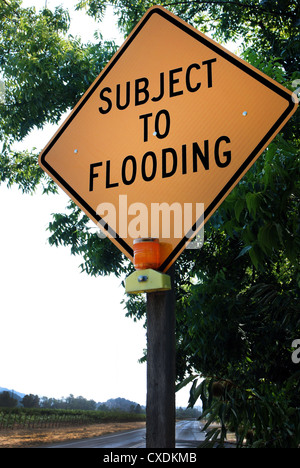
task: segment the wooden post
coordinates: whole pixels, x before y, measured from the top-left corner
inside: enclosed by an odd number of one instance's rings
[[[173,265],[168,272],[171,277],[172,287],[171,291],[147,293],[147,395],[146,418],[146,448],[175,448],[175,296],[173,280],[174,280],[174,267]]]

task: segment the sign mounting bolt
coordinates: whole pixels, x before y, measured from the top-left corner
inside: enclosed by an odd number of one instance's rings
[[[141,275],[139,276],[138,277],[138,282],[146,282],[148,279],[149,278],[145,275]]]

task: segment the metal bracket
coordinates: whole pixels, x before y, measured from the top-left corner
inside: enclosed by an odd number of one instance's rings
[[[125,289],[126,293],[131,294],[136,294],[148,292],[162,291],[171,290],[171,280],[170,276],[157,271],[152,269],[147,269],[145,270],[138,270],[133,273],[126,278],[125,283]]]

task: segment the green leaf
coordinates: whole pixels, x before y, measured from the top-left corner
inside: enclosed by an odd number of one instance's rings
[[[234,207],[235,214],[237,221],[239,221],[241,212],[244,208],[245,204],[245,200],[242,198],[241,198],[237,200]]]
[[[273,223],[267,223],[259,229],[258,235],[257,237],[259,245],[264,252],[268,255],[272,252],[272,248],[276,246],[276,240],[278,240],[274,237],[273,230],[274,226]]]
[[[197,376],[193,374],[191,375],[175,386],[175,392],[177,392],[183,388],[191,382],[197,377]]]
[[[262,198],[260,193],[250,193],[250,192],[246,194],[246,202],[249,213],[255,218],[257,210],[260,205],[261,201]]]
[[[213,414],[211,414],[206,423],[202,429],[202,432],[206,431],[206,430],[212,423],[213,422],[215,421],[215,415]]]
[[[249,246],[246,246],[241,250],[239,254],[236,258],[237,259],[241,257],[247,253],[247,251],[248,253],[251,248],[252,250],[252,246],[251,245],[247,245]]]
[[[257,248],[256,250],[254,245],[250,250],[249,248],[249,253],[251,260],[255,267],[256,268],[260,267],[259,266],[259,257],[257,253]]]
[[[275,154],[276,154],[277,148],[277,146],[273,141],[268,147],[265,153],[265,157],[266,161],[272,162]]]

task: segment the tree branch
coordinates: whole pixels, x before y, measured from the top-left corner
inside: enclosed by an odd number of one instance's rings
[[[270,10],[265,8],[261,6],[256,6],[250,3],[241,3],[236,1],[232,1],[228,0],[229,1],[216,0],[200,1],[202,2],[195,1],[183,1],[177,2],[165,3],[164,6],[177,6],[180,4],[184,4],[188,5],[193,4],[201,5],[199,4],[212,5],[217,5],[221,6],[228,5],[237,6],[243,8],[248,8],[255,13],[259,12],[269,14],[275,16],[295,17],[294,11],[293,13],[285,12],[279,12],[275,10]]]

